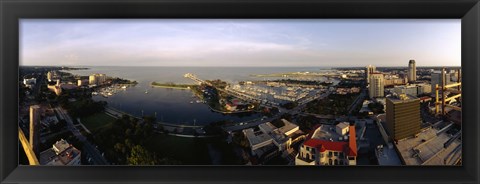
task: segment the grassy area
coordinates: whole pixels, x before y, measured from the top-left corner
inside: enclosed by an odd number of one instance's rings
[[[315,100],[307,104],[307,109],[306,107],[307,112],[316,114],[331,115],[346,115],[348,110],[348,108],[354,101],[358,96],[359,94],[355,93],[357,94],[349,94],[345,95],[333,94],[329,95],[328,98],[326,98],[319,100]]]
[[[236,157],[233,151],[233,147],[222,140],[222,138],[187,138],[161,134],[155,134],[146,142],[145,147],[151,151],[166,157],[172,158],[181,162],[181,164],[188,165],[209,165],[213,163],[218,164],[239,164],[240,162]],[[214,155],[215,161],[210,158],[210,154]]]
[[[90,131],[94,131],[115,121],[115,118],[112,117],[104,113],[97,113],[95,114],[94,114],[85,118],[81,118],[81,121],[83,125],[87,127]]]

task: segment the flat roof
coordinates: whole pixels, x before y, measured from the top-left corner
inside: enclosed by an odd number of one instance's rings
[[[247,138],[252,146],[255,145],[268,141],[272,139],[269,135],[264,133],[261,131],[254,132],[253,128],[249,128],[249,129],[242,130],[245,134]]]
[[[448,141],[452,136],[444,132],[437,135],[439,129],[433,128],[429,128],[418,134],[416,138],[414,137],[401,140],[395,145],[399,152],[401,157],[406,165],[446,165],[443,161],[452,155],[461,155],[461,150],[455,149],[459,146],[461,146],[461,142],[458,138],[450,144],[447,148],[444,148],[444,143]]]
[[[411,102],[419,100],[420,99],[416,97],[411,95],[406,94],[402,94],[406,96],[406,98],[404,99],[400,99],[400,97],[396,97],[392,96],[393,97],[388,97],[387,99],[396,104],[398,103],[402,103]]]
[[[383,148],[376,148],[375,151],[378,163],[380,164],[378,165],[402,165],[402,163],[400,159],[393,146],[391,148],[387,146],[383,146]]]

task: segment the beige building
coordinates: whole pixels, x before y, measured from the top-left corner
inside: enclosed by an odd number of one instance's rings
[[[376,71],[376,67],[372,65],[368,65],[365,70],[365,79],[367,83],[367,85],[370,81],[369,82],[370,73],[374,73]]]
[[[89,76],[89,84],[92,85],[102,85],[106,82],[106,78],[107,78],[105,74],[94,74]]]
[[[384,78],[382,73],[370,73],[369,81],[369,97],[371,98],[380,97],[384,97]]]
[[[349,126],[349,137],[348,141],[335,141],[312,138],[305,141],[300,147],[299,152],[295,158],[295,165],[356,165],[357,149],[356,137],[355,126],[351,125],[353,126]]]
[[[407,74],[408,82],[411,83],[415,83],[416,79],[416,65],[415,60],[410,60],[408,66]]]

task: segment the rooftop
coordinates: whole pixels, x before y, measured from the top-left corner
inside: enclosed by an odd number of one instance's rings
[[[382,145],[380,148],[378,146],[375,150],[376,155],[377,159],[379,165],[402,165],[401,162],[401,161],[398,156],[398,155],[392,145],[392,147],[386,146],[388,147],[386,147]]]
[[[425,129],[415,137],[399,141],[396,145],[397,148],[400,153],[400,156],[406,165],[452,165],[455,159],[461,156],[461,149],[457,149],[461,146],[461,142],[458,138],[453,140],[453,142],[444,149],[444,144],[452,138],[452,135],[448,134],[445,132],[441,132],[437,135],[440,129],[434,128]]]
[[[419,100],[417,97],[411,95],[405,94],[400,94],[397,96],[392,96],[387,98],[387,99],[396,104],[399,103],[411,102]]]
[[[269,135],[264,133],[261,131],[254,132],[253,128],[250,128],[248,129],[243,130],[247,138],[252,146],[255,145],[263,143],[268,141],[272,139]]]

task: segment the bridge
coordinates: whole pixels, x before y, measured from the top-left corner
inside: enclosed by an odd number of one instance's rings
[[[216,87],[209,82],[201,79],[197,77],[193,74],[192,73],[188,73],[183,76],[185,77],[191,79],[200,84],[202,84],[202,83],[215,88],[219,91],[229,94],[243,100],[253,102],[260,103],[266,106],[275,107],[279,108],[278,104],[277,104],[273,102],[267,101],[264,99],[259,98],[254,96],[248,95],[235,90],[231,89],[227,87],[226,89],[221,89]]]

